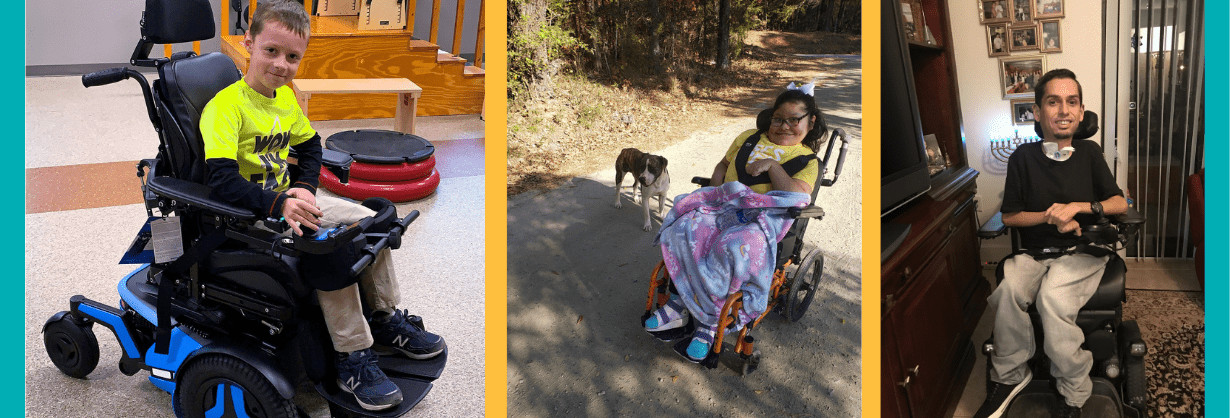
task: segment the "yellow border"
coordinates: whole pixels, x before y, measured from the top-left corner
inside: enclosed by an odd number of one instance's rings
[[[485,206],[486,224],[485,337],[485,357],[486,417],[507,416],[507,227],[507,196],[506,192],[507,172],[507,132],[506,77],[507,55],[507,3],[502,1],[485,1],[485,24],[486,64],[484,109],[485,113],[485,163],[486,187]]]
[[[879,211],[880,203],[880,157],[881,104],[880,1],[868,1],[863,3],[862,16],[862,125],[863,155],[862,159],[863,179],[863,212],[862,325],[862,416],[875,417],[881,416],[881,381],[881,321],[879,296],[881,292],[880,233]]]

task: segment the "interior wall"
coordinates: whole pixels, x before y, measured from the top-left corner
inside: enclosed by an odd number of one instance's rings
[[[25,3],[26,23],[26,66],[95,64],[106,63],[127,63],[140,37],[140,19],[145,6],[145,0],[98,1],[94,0],[42,0]],[[214,39],[202,42],[202,52],[220,51],[219,41],[216,35]],[[215,13],[219,8],[220,0],[211,0]],[[152,55],[161,56],[162,47],[155,47]],[[213,16],[216,26],[219,16]]]
[[[146,0],[99,1],[95,0],[42,0],[25,3],[26,23],[26,66],[109,64],[127,62],[140,36],[139,24]],[[461,50],[462,54],[473,54],[481,1],[469,0],[465,5]],[[442,0],[438,42],[444,50],[451,49],[457,0]],[[428,39],[432,1],[422,0],[416,3],[415,26],[415,38]],[[202,53],[220,51],[219,37],[202,42]],[[221,0],[210,0],[215,12],[214,21],[218,25]],[[155,47],[152,55],[161,57],[162,47]],[[176,46],[176,51],[190,49],[190,44]]]
[[[1016,52],[1007,57],[988,57],[986,25],[979,23],[978,1],[962,0],[949,0],[950,20],[953,33],[954,56],[959,87],[965,145],[970,166],[980,172],[977,182],[978,218],[983,223],[998,211],[1002,200],[1006,163],[995,158],[990,151],[989,139],[1011,137],[1019,131],[1019,136],[1036,136],[1031,125],[1014,125],[1011,118],[1010,100],[1004,98],[999,86],[1000,58],[1040,55],[1045,57],[1045,69],[1068,68],[1074,72],[1082,86],[1084,104],[1087,110],[1100,112],[1102,108],[1102,25],[1103,7],[1100,1],[1064,1],[1065,15],[1060,22],[1061,53]],[[1002,239],[983,242],[983,260],[997,260],[1009,251],[1009,241]],[[1089,139],[1101,143],[1102,139],[1100,133]]]

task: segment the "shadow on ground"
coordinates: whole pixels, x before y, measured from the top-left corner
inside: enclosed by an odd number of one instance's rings
[[[579,177],[548,193],[516,196],[509,201],[508,340],[509,410],[523,416],[585,415],[592,416],[719,414],[723,415],[856,416],[860,412],[857,369],[841,366],[860,362],[860,283],[858,260],[832,256],[826,267],[824,284],[805,318],[794,324],[772,312],[757,330],[757,347],[765,354],[760,369],[745,378],[722,366],[711,371],[690,363],[642,330],[639,319],[645,308],[650,273],[661,257],[658,247],[651,245],[654,233],[641,231],[641,208],[625,199],[623,209],[613,208],[614,192],[612,185]],[[812,223],[808,236],[822,232],[824,223]],[[658,227],[660,216],[654,216],[654,229]]]

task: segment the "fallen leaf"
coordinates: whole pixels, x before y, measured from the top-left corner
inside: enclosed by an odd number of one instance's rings
[[[675,376],[672,376],[672,382],[676,382],[678,380],[678,376],[677,375],[673,375]]]
[[[754,390],[754,393],[759,395],[763,393],[763,390]]]
[[[583,315],[579,315],[577,321],[575,322],[579,324],[583,319]]]

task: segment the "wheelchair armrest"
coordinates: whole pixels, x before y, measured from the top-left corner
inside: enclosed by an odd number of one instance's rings
[[[1110,217],[1114,222],[1125,225],[1139,225],[1145,222],[1144,216],[1137,211],[1135,207],[1129,206],[1124,214],[1114,215]]]
[[[325,168],[329,169],[332,173],[336,175],[341,183],[347,183],[350,167],[353,162],[353,158],[348,154],[332,150],[326,148],[322,150],[322,163]]]
[[[981,226],[978,232],[979,238],[986,239],[994,238],[1002,235],[1007,232],[1007,228],[1004,224],[1002,218],[1002,212],[996,212],[988,221]]]
[[[814,205],[809,205],[805,207],[793,207],[788,209],[787,213],[795,219],[808,218],[822,219],[825,214],[823,209]]]
[[[691,179],[691,183],[695,184],[702,187],[706,187],[710,185],[711,178],[705,177],[696,176]]]
[[[249,210],[241,208],[209,198],[212,188],[204,185],[170,177],[151,177],[148,182],[149,190],[161,197],[202,209],[209,212],[243,220],[255,219],[255,215]]]

